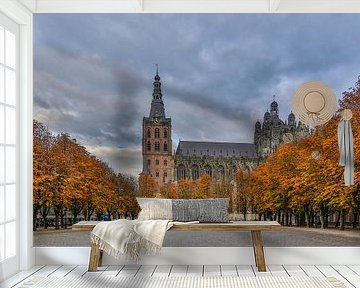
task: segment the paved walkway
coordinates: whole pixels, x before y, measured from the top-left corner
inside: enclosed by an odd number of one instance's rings
[[[273,247],[304,247],[341,246],[360,247],[360,229],[342,231],[335,229],[324,229],[287,227],[283,227],[283,230],[278,232],[263,232],[264,246]],[[198,231],[168,231],[163,242],[165,247],[241,247],[252,246],[250,236],[250,232]],[[62,247],[60,246],[83,247],[90,246],[90,232],[86,231],[80,231],[62,230],[58,231],[52,230],[34,232],[34,246],[38,247],[45,246]]]

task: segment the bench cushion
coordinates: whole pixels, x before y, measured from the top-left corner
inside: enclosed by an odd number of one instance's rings
[[[210,199],[175,199],[172,201],[172,205],[173,221],[187,222],[192,221],[196,221],[210,223],[223,223],[228,222],[228,214],[229,198],[212,198]]]
[[[172,212],[172,200],[170,199],[152,198],[136,198],[141,209],[141,210],[138,216],[138,220],[171,220],[173,219]]]
[[[229,199],[227,198],[192,199],[172,199],[150,198],[136,198],[141,208],[138,218],[140,220],[170,220],[182,222],[197,221],[211,223],[223,223],[228,222],[228,213]]]

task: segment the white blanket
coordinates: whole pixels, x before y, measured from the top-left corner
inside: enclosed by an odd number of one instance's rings
[[[140,261],[140,252],[143,251],[147,254],[155,255],[160,253],[166,231],[172,227],[174,223],[167,220],[147,220],[143,221],[122,219],[120,220],[106,222],[102,222],[96,225],[91,233],[91,242],[98,244],[100,248],[110,255],[119,258],[122,256],[126,256],[135,261]]]

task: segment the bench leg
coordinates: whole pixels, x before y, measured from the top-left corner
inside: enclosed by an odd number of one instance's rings
[[[95,272],[97,271],[97,267],[100,265],[102,256],[102,251],[100,250],[98,245],[94,243],[91,243],[91,249],[89,259],[88,268],[88,272]]]
[[[252,237],[253,246],[255,259],[256,265],[258,267],[258,271],[261,272],[266,272],[266,268],[265,261],[263,246],[261,231],[251,231]]]

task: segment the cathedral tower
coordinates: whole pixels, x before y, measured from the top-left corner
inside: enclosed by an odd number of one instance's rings
[[[171,122],[171,118],[166,118],[164,103],[162,97],[160,77],[158,73],[158,67],[157,67],[153,85],[153,90],[152,99],[149,117],[143,117],[143,138],[142,145],[143,165],[143,169],[142,173],[151,174],[155,179],[157,184],[157,188],[159,188],[172,180],[173,167],[172,158]]]

